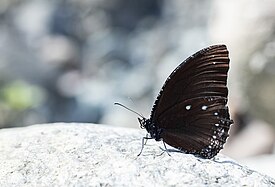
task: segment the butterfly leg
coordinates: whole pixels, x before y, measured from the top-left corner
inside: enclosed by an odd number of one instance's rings
[[[147,136],[142,138],[146,140],[145,141],[143,145],[146,145],[148,140],[148,139],[152,139],[148,137],[148,134],[145,135]]]
[[[162,141],[165,149],[165,153],[166,151],[168,155],[171,156],[169,153],[169,152],[164,141]]]
[[[148,139],[152,139],[154,138],[148,137],[148,134],[146,134],[146,136],[142,138],[142,146],[140,152],[137,156],[140,156],[143,150],[144,146],[145,145],[146,145]]]

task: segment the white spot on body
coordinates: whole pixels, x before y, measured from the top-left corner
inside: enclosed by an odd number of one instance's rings
[[[218,125],[220,124],[215,124],[216,127],[220,126]]]
[[[215,112],[214,115],[217,116],[218,114],[218,112]]]
[[[185,106],[186,110],[190,110],[191,109],[191,105],[187,105]]]
[[[214,66],[216,63],[217,62],[213,62]]]

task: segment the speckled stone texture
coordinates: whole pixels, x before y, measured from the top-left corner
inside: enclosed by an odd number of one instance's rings
[[[141,147],[141,138],[145,135],[145,131],[91,124],[63,123],[58,123],[54,124],[48,124],[36,125],[22,128],[4,129],[0,130],[0,186],[176,186],[275,186],[275,180],[269,177],[249,169],[238,164],[234,161],[220,154],[212,159],[203,159],[190,155],[177,152],[170,147],[168,148],[171,156],[164,152],[162,143],[152,140],[147,143],[141,156],[137,157]]]

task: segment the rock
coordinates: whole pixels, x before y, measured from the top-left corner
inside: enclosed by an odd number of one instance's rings
[[[275,178],[275,168],[270,166],[275,166],[275,154],[262,154],[264,155],[260,155],[246,158],[239,159],[239,162],[243,165],[249,166],[250,168],[258,171],[262,173],[270,176],[274,178]]]
[[[275,186],[275,180],[267,176],[247,168],[238,164],[233,160],[220,154],[212,159],[202,159],[189,154],[180,153],[169,147],[171,157],[161,149],[163,143],[149,140],[143,151],[142,155],[137,157],[141,147],[141,137],[145,135],[145,131],[91,124],[61,123],[29,126],[21,128],[7,129],[0,130],[0,186],[176,186]]]

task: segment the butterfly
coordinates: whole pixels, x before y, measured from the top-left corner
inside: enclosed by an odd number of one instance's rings
[[[228,133],[230,126],[234,122],[230,118],[229,110],[227,104],[228,91],[227,84],[227,75],[229,68],[229,53],[225,45],[214,45],[203,49],[194,54],[181,63],[170,75],[165,82],[154,103],[149,120],[142,116],[139,119],[140,127],[147,130],[149,136],[143,137],[142,142],[142,147],[140,155],[144,146],[144,140],[151,139],[158,141],[163,141],[166,149],[165,143],[186,153],[200,156],[200,157],[209,159],[215,156],[223,147],[229,134]]]

